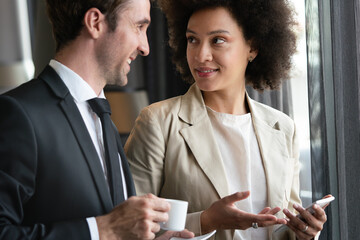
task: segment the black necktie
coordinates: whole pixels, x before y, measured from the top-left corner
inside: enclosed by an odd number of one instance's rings
[[[110,191],[114,205],[116,205],[125,200],[124,199],[123,185],[121,176],[119,160],[115,134],[114,128],[110,117],[111,113],[110,105],[106,99],[100,98],[94,98],[87,101],[93,110],[99,117],[101,121],[102,125],[104,144],[107,175],[109,186]]]

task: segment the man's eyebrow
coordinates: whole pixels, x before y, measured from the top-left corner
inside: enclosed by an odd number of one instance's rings
[[[214,31],[208,32],[207,35],[211,35],[223,33],[228,34],[230,34],[230,32],[226,30],[216,30]],[[196,32],[190,29],[188,29],[187,28],[186,33],[189,33],[196,34]]]
[[[148,19],[143,19],[136,22],[139,24],[145,24],[150,25],[151,21]]]

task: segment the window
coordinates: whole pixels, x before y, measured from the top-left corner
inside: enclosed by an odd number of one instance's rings
[[[291,85],[291,92],[293,107],[293,118],[295,122],[300,143],[299,149],[300,153],[300,195],[303,205],[305,206],[309,205],[312,201],[311,165],[310,142],[309,116],[308,101],[307,67],[307,60],[305,16],[305,4],[304,0],[291,0],[297,15],[298,26],[295,30],[298,38],[298,43],[297,52],[293,58],[294,67],[292,72]]]

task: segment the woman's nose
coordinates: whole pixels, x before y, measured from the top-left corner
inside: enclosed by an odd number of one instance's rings
[[[213,58],[211,49],[209,45],[204,43],[204,44],[199,45],[199,47],[195,57],[196,60],[200,62],[212,61]]]

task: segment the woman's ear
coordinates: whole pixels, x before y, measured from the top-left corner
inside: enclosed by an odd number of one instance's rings
[[[253,40],[248,40],[247,43],[250,48],[248,54],[248,61],[251,62],[255,59],[258,53],[258,49],[254,46],[254,44]]]
[[[253,61],[256,57],[258,53],[258,50],[256,49],[250,49],[249,55],[249,59],[252,59],[250,60],[252,61],[249,60],[250,62]]]
[[[99,38],[99,37],[103,31],[104,31],[106,26],[105,17],[98,8],[91,8],[86,12],[83,20],[84,24],[84,30],[88,32],[88,34],[95,39]]]

